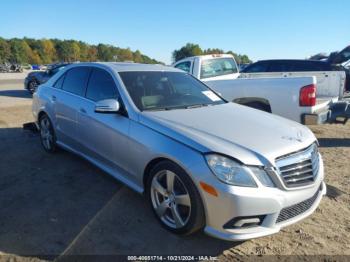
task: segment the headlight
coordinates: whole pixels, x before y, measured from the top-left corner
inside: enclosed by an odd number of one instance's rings
[[[249,167],[249,169],[253,172],[255,176],[260,182],[261,183],[265,186],[269,187],[273,187],[275,186],[273,182],[270,177],[263,168],[255,167]]]
[[[257,187],[257,186],[248,169],[248,168],[234,161],[229,158],[219,155],[214,154],[210,154],[205,156],[208,164],[213,173],[218,177],[218,179],[228,184],[239,186],[252,187]]]
[[[261,168],[255,167],[250,167],[242,165],[231,159],[220,155],[214,154],[210,154],[205,156],[208,164],[213,173],[217,176],[218,179],[228,184],[237,186],[252,187],[258,187],[252,176],[255,175],[257,178],[263,185],[273,187],[274,185],[267,173]]]

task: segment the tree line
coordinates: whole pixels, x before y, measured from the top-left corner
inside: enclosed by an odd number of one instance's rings
[[[79,61],[83,62],[104,61],[132,61],[140,63],[147,63],[152,64],[160,62],[141,53],[139,50],[133,51],[128,48],[121,48],[111,45],[103,44],[91,45],[81,41],[71,40],[47,39],[18,38],[6,39],[0,37],[0,63],[11,62],[9,63],[30,64],[49,64],[59,62],[72,62]]]
[[[173,61],[176,62],[184,58],[194,56],[212,54],[229,54],[233,55],[238,64],[250,63],[252,62],[247,55],[243,54],[237,54],[231,51],[225,51],[221,49],[217,48],[211,48],[205,49],[203,50],[198,44],[188,43],[186,45],[177,50],[174,50],[172,54]]]
[[[133,51],[128,48],[122,48],[111,45],[103,44],[91,45],[82,41],[70,40],[48,39],[17,38],[5,39],[0,37],[0,63],[6,62],[24,64],[49,64],[59,62],[72,62],[79,61],[83,62],[104,61],[133,61],[139,63],[146,63],[151,64],[158,63],[162,63],[143,54],[138,50]],[[202,49],[198,44],[189,43],[177,50],[174,50],[172,54],[173,61],[175,62],[186,57],[209,54],[232,54],[239,64],[252,62],[247,55],[237,54],[231,51],[227,51],[217,48]]]

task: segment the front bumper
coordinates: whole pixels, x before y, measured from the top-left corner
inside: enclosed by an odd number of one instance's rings
[[[312,214],[319,204],[322,198],[326,193],[326,186],[323,181],[324,171],[322,158],[320,158],[320,164],[318,173],[313,184],[302,188],[289,190],[260,186],[256,188],[229,186],[223,186],[219,184],[214,188],[218,189],[218,197],[212,196],[201,191],[206,212],[206,223],[205,232],[210,235],[225,240],[240,241],[270,235],[279,232],[281,228],[297,222]],[[260,216],[261,220],[260,224],[238,227],[226,227],[227,223],[238,218],[255,218]],[[289,210],[293,211],[293,206],[299,212],[298,208],[304,205],[304,211],[282,218],[278,216]],[[305,203],[309,204],[305,209]]]

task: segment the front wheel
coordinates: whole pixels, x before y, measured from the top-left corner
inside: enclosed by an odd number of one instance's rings
[[[47,115],[43,115],[40,119],[39,121],[40,129],[40,135],[41,143],[46,152],[52,153],[56,151],[56,138],[53,127],[49,118]]]
[[[155,166],[151,171],[147,183],[147,193],[150,204],[156,217],[165,228],[174,233],[181,234],[190,234],[202,228],[205,222],[204,210],[201,198],[196,187],[186,172],[180,167],[174,163],[169,161],[163,161]]]
[[[34,80],[33,80],[29,82],[28,85],[28,89],[31,94],[33,94],[36,90],[38,86],[38,83]]]

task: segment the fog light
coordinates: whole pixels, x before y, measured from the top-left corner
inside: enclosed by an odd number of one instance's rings
[[[257,216],[241,217],[237,217],[227,222],[223,227],[225,229],[240,229],[258,226],[261,225],[265,217],[265,215],[260,215],[262,216]]]

